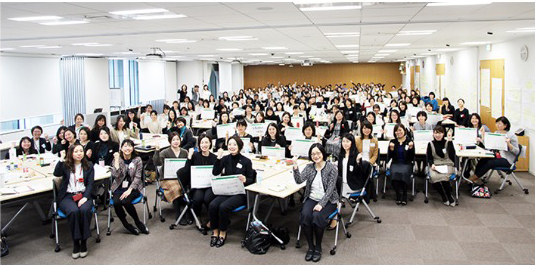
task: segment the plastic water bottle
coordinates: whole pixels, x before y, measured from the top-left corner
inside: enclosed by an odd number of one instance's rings
[[[10,161],[11,163],[15,163],[16,158],[17,158],[16,154],[15,143],[13,143],[12,146],[12,148],[10,148],[9,153]]]

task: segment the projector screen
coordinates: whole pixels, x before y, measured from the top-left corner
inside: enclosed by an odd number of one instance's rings
[[[155,100],[165,99],[165,61],[142,61],[138,61],[139,87],[139,101],[144,102]]]

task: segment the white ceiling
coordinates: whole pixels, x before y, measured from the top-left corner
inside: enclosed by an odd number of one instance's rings
[[[138,57],[149,53],[152,47],[158,47],[165,51],[168,59],[183,60],[214,60],[238,58],[243,62],[254,61],[258,63],[269,61],[280,63],[283,59],[248,54],[253,53],[274,53],[274,56],[302,60],[307,56],[335,63],[352,62],[341,52],[358,50],[358,62],[366,62],[381,50],[397,50],[376,61],[388,62],[435,51],[449,44],[451,48],[467,48],[459,43],[478,41],[497,43],[535,33],[506,33],[517,28],[535,27],[535,3],[494,3],[486,5],[427,7],[425,3],[362,3],[361,10],[303,12],[293,3],[231,3],[203,2],[129,3],[125,2],[113,3],[96,2],[92,3],[75,2],[71,3],[1,3],[1,34],[0,45],[4,53],[71,55],[82,53],[101,54],[108,57]],[[113,11],[162,8],[188,17],[144,21],[119,18],[109,13]],[[85,20],[91,22],[86,24],[55,26],[47,26],[32,22],[13,21],[7,18],[38,16],[60,16],[70,20]],[[398,32],[408,30],[437,30],[432,35],[396,36]],[[251,36],[259,39],[251,41],[227,41],[217,39],[225,36]],[[327,38],[325,33],[358,32],[360,37]],[[183,39],[196,40],[196,43],[169,44],[155,41],[161,39]],[[89,43],[112,44],[105,47],[72,46],[73,43]],[[61,46],[53,49],[23,48],[28,45]],[[262,47],[281,46],[289,49],[281,51],[265,51]],[[395,43],[412,43],[405,47],[390,47],[385,45]],[[359,44],[359,47],[339,48],[335,45]],[[217,51],[223,48],[238,48],[242,51]],[[124,55],[130,48],[137,54]],[[288,55],[284,52],[303,52],[297,55]],[[199,57],[199,55],[215,55],[216,57]]]

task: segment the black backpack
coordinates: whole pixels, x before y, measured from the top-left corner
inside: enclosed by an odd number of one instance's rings
[[[242,248],[244,247],[248,249],[250,253],[255,254],[264,254],[268,251],[271,244],[271,233],[260,225],[254,222],[252,222],[249,226],[244,238],[241,243],[242,243]]]
[[[1,237],[0,241],[1,249],[1,257],[3,257],[8,254],[9,254],[9,247],[6,241],[6,237]]]

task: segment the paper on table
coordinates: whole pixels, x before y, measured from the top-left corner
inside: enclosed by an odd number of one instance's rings
[[[262,146],[262,155],[265,156],[270,156],[278,158],[284,158],[285,156],[285,148],[283,147],[280,148],[267,146]]]
[[[202,188],[206,188],[211,187],[211,181],[214,176],[212,175],[213,166],[191,166],[191,188],[197,189]]]
[[[23,186],[18,186],[14,187],[14,190],[19,194],[29,192],[34,190],[34,189],[26,185],[21,185]]]
[[[308,152],[310,148],[310,146],[316,142],[315,140],[296,140],[292,142],[292,148],[291,155],[294,156],[299,156],[308,157]]]
[[[481,69],[481,106],[485,106],[490,108],[490,84],[491,78],[490,73],[490,69]]]
[[[179,158],[166,158],[164,162],[164,179],[176,179],[177,177],[177,171],[185,166],[187,159]]]
[[[316,135],[320,136],[324,136],[326,131],[329,128],[326,126],[316,126]]]
[[[287,141],[293,141],[299,139],[304,139],[304,136],[301,129],[299,128],[290,127],[286,127],[284,134]]]
[[[433,131],[431,130],[415,130],[414,132],[413,130],[414,140],[414,141],[431,142],[433,139]]]
[[[206,109],[206,108],[202,110],[201,111],[201,119],[205,120],[208,119],[214,119],[215,117],[215,110],[211,109]]]
[[[475,128],[462,128],[456,127],[455,130],[455,141],[456,143],[467,144],[472,144],[476,143],[477,133],[477,129]]]
[[[435,170],[440,173],[445,174],[449,173],[448,172],[448,168],[447,165],[442,165],[440,166],[435,166]]]
[[[507,151],[508,149],[507,144],[505,140],[506,135],[505,134],[493,133],[486,133],[484,137],[484,141],[485,147],[488,150],[494,150]]]
[[[231,175],[227,176],[212,178],[211,182],[212,190],[215,195],[222,195],[227,196],[241,194],[245,194],[245,189],[243,183],[238,177],[238,175]]]
[[[492,117],[497,118],[503,115],[502,91],[503,91],[502,86],[503,88],[503,79],[501,78],[492,78]]]
[[[227,124],[220,124],[216,126],[217,132],[217,137],[220,138],[225,138],[227,134],[227,132],[229,137],[235,134],[235,123],[229,123]]]
[[[16,193],[15,188],[1,188],[0,191],[1,194],[4,195],[9,195],[16,194],[17,192]]]

